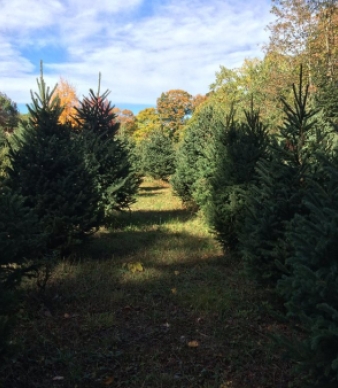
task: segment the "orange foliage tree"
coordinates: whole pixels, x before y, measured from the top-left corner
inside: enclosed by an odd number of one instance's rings
[[[137,130],[137,127],[136,118],[131,110],[125,109],[122,110],[116,107],[115,106],[112,110],[112,111],[116,116],[115,121],[119,123],[120,127],[119,131],[124,134],[131,135]]]
[[[77,113],[75,108],[79,106],[79,102],[76,93],[75,87],[70,84],[64,79],[60,76],[60,81],[57,86],[53,94],[60,99],[61,106],[65,107],[64,108],[60,116],[59,121],[62,124],[69,123],[73,126],[77,126],[77,123],[74,117],[75,117]]]
[[[187,92],[183,90],[178,89],[176,90],[170,90],[166,93],[162,93],[160,97],[157,100],[157,112],[160,118],[161,123],[165,129],[166,127],[173,138],[177,138],[184,127],[187,115],[191,114],[193,110],[193,102],[192,104],[193,97]]]

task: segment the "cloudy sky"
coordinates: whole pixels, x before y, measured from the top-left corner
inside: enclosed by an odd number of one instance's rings
[[[79,97],[87,94],[89,88],[97,89],[98,72],[102,72],[102,89],[109,89],[111,102],[121,108],[133,109],[135,113],[146,106],[154,106],[161,93],[173,89],[183,89],[194,95],[207,92],[220,65],[232,68],[240,66],[245,58],[262,57],[261,45],[268,41],[267,25],[272,19],[270,12],[271,0],[0,0],[0,91],[6,93],[24,111],[24,105],[30,102],[30,89],[36,90],[36,79],[39,74],[39,62],[43,59],[45,78],[48,85],[54,86],[61,76],[76,88]]]

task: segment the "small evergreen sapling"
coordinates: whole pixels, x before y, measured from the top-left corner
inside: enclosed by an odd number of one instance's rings
[[[161,130],[156,130],[149,135],[142,143],[142,164],[145,174],[156,179],[168,180],[175,170],[175,150],[173,146],[173,142],[169,136]]]

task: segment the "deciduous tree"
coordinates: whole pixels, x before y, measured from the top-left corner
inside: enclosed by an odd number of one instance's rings
[[[60,116],[59,120],[61,124],[69,123],[74,126],[76,124],[76,120],[74,117],[76,114],[76,108],[79,104],[77,96],[75,87],[71,85],[68,81],[61,77],[59,82],[56,88],[54,93],[54,97],[57,96],[60,100],[60,104],[63,108],[62,112]]]
[[[167,129],[171,137],[177,140],[181,131],[184,127],[187,115],[192,113],[193,109],[193,97],[188,92],[178,89],[174,89],[162,94],[157,100],[157,112],[160,118],[161,123],[163,127]]]

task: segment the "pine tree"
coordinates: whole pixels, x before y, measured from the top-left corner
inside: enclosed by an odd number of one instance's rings
[[[142,143],[142,166],[145,174],[155,179],[168,180],[175,170],[175,150],[173,146],[173,142],[169,136],[161,130],[158,130],[151,133]]]
[[[14,193],[22,197],[26,206],[35,212],[44,232],[48,235],[47,249],[62,249],[92,231],[100,225],[102,212],[99,206],[99,194],[93,174],[86,168],[82,151],[78,149],[78,144],[73,140],[71,128],[66,124],[59,124],[59,117],[62,110],[58,100],[52,98],[53,91],[46,87],[41,68],[41,76],[38,82],[39,92],[32,94],[32,104],[28,107],[30,114],[30,121],[18,136],[14,135],[14,140],[10,145],[8,155],[11,164],[6,171],[8,177],[6,184]]]

